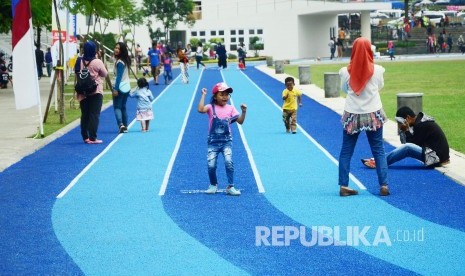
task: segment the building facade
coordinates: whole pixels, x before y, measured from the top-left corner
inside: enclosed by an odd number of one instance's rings
[[[392,6],[389,2],[366,2],[354,1],[286,0],[204,0],[195,2],[196,6],[194,13],[197,22],[191,27],[178,23],[177,31],[185,32],[185,41],[175,42],[184,45],[193,37],[207,43],[211,38],[221,38],[229,52],[235,51],[240,43],[244,43],[248,50],[251,37],[258,37],[260,42],[264,44],[264,49],[260,51],[260,55],[272,56],[276,59],[293,59],[323,57],[329,55],[328,43],[330,36],[337,35],[338,27],[338,13],[361,13],[361,32],[364,37],[371,38],[370,18],[369,14],[371,10],[388,9]],[[151,43],[147,27],[143,25],[136,28],[135,39],[144,49],[148,49]],[[120,33],[123,28],[119,22],[110,22],[107,28],[109,32]],[[85,18],[81,16],[78,20],[79,30],[86,30],[85,23]],[[161,26],[154,25],[153,30]],[[250,56],[252,51],[247,51]]]

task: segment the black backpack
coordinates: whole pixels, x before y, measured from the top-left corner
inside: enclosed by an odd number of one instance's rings
[[[78,94],[82,95],[87,96],[95,92],[97,88],[97,83],[93,80],[89,70],[87,68],[91,62],[90,60],[87,65],[83,59],[84,68],[82,68],[76,76],[77,82],[76,80],[75,90]]]

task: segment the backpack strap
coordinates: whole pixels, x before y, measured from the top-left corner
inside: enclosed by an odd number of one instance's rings
[[[86,65],[86,62],[83,58],[82,60],[83,64],[85,68],[87,68],[93,60],[94,59],[90,60]]]

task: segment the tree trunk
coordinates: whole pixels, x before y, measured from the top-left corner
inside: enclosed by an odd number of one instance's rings
[[[409,15],[409,2],[408,0],[404,0],[404,10],[405,14],[404,15],[407,20],[406,22],[411,23],[408,21]]]
[[[60,119],[60,123],[65,123],[64,102],[64,72],[63,67],[64,61],[63,46],[61,34],[61,25],[59,19],[57,8],[56,0],[53,0],[54,7],[56,16],[57,26],[59,37],[59,59],[60,63],[58,64],[57,62],[56,73],[59,77],[60,84],[58,87],[58,108]]]
[[[168,32],[169,30],[169,29],[166,25],[165,28],[165,44],[168,44],[168,42],[169,36],[168,38],[169,34]]]

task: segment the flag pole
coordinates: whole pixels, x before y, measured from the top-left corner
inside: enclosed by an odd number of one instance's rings
[[[36,88],[38,95],[38,107],[39,123],[38,132],[36,136],[34,137],[35,139],[40,138],[44,138],[45,135],[44,134],[43,117],[41,105],[41,99],[39,82],[37,80],[37,90]]]
[[[43,137],[44,133],[42,121],[42,113],[40,97],[40,91],[34,46],[34,34],[33,30],[31,9],[29,0],[23,0],[21,1],[12,1],[12,12],[13,16],[12,29],[12,38],[13,54],[15,57],[14,61],[13,81],[16,109],[26,109],[38,104],[39,122],[38,132],[35,138]]]
[[[43,117],[41,105],[41,100],[40,87],[38,79],[38,75],[36,73],[36,87],[38,106],[39,122],[39,126],[38,130],[39,130],[37,134],[34,138],[44,138],[44,136]],[[32,43],[34,40],[34,36],[33,29],[31,24],[31,28],[30,34]],[[35,51],[33,54],[34,59],[34,63],[36,63],[35,60]],[[32,24],[32,16],[31,17],[31,23]],[[38,44],[36,45],[41,45],[37,42]],[[32,49],[33,51],[35,50],[33,49]],[[32,15],[32,11],[31,14]]]

